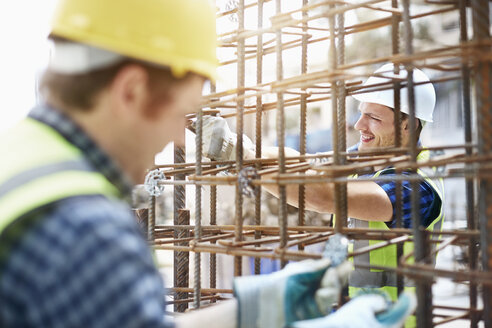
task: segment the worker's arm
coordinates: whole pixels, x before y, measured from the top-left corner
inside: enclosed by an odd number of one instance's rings
[[[370,181],[359,181],[355,180],[347,183],[348,211],[348,216],[354,218],[370,221],[387,221],[391,220],[393,211],[392,203],[384,190],[377,183]],[[334,183],[322,182],[324,183],[313,183],[305,184],[305,199],[306,209],[322,213],[334,213],[335,209],[334,200]],[[298,193],[299,189],[297,185],[286,185],[287,198],[287,202],[291,205],[298,207],[299,195]],[[262,153],[262,157],[267,158],[278,158],[278,147],[268,147],[263,149]],[[265,184],[261,187],[276,197],[279,197],[279,192],[278,185],[270,184]],[[287,157],[292,156],[299,156],[298,152],[290,148],[285,148],[285,153]],[[255,156],[251,150],[245,150],[245,158],[254,158]],[[263,179],[273,179],[276,173],[262,176]],[[306,174],[314,174],[314,171],[307,171]]]
[[[176,328],[194,328],[198,326],[203,327],[226,328],[237,328],[237,312],[238,310],[237,301],[234,297],[233,299],[221,302],[221,303],[202,309],[179,315],[175,319]]]
[[[391,201],[385,191],[377,183],[370,181],[354,181],[347,182],[348,212],[349,217],[371,221],[391,221],[393,210]],[[203,121],[203,156],[217,160],[235,160],[237,136],[229,128],[226,121],[220,117],[204,116]],[[313,211],[324,213],[334,213],[334,183],[311,183],[305,184],[305,196],[306,208]],[[294,206],[298,207],[298,185],[287,185],[287,202]],[[244,157],[248,159],[255,158],[253,143],[243,134],[243,143]],[[262,150],[262,158],[278,158],[278,147],[267,147]],[[278,186],[274,184],[265,184],[263,188],[278,198]],[[286,156],[299,156],[298,152],[289,148],[284,148]],[[262,175],[263,179],[275,178],[276,172],[269,175]],[[316,174],[312,170],[306,174]]]

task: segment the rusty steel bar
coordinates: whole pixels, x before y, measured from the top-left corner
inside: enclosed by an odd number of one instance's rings
[[[174,287],[189,287],[189,253],[176,251],[174,258]],[[190,214],[189,210],[183,209],[178,209],[178,216],[177,225],[190,225]],[[185,312],[188,307],[187,302],[182,304],[177,304],[173,307],[175,312]],[[176,230],[175,233],[179,239],[188,238],[189,236],[189,232],[184,230]],[[175,293],[175,300],[187,299],[189,296],[188,292]],[[188,244],[185,240],[184,242],[177,243],[174,245],[181,246],[185,246]]]
[[[147,234],[149,243],[152,244],[155,240],[155,235],[156,215],[156,199],[155,195],[150,197],[150,202],[148,220],[148,232]]]
[[[203,122],[203,113],[202,109],[199,109],[197,117],[196,130],[196,161],[195,174],[198,176],[202,174],[202,150],[203,136],[202,132]],[[196,251],[194,258],[194,300],[193,305],[195,309],[201,308],[200,307],[201,279],[201,254]],[[200,185],[195,185],[195,219],[194,236],[197,242],[200,240],[202,232],[201,223],[202,216],[201,211],[202,191]]]
[[[213,295],[211,296],[202,296],[200,297],[200,301],[211,301],[209,302],[214,303],[218,300],[222,300],[229,299],[231,298],[225,298],[219,295]],[[185,305],[183,304],[194,302],[194,298],[190,298],[186,299],[183,299],[172,301],[167,302],[167,304],[181,305]]]
[[[277,92],[277,120],[276,124],[279,162],[279,174],[285,173],[285,124],[284,101],[284,97],[283,92]],[[279,201],[278,203],[279,211],[280,241],[280,247],[285,247],[287,243],[287,194],[286,186],[279,186]],[[276,30],[276,75],[277,81],[283,81],[283,71],[282,50],[281,46],[282,42],[282,30],[280,26]],[[281,12],[281,0],[276,0],[275,10],[278,16]],[[283,258],[281,262],[281,267],[284,267],[288,263]]]
[[[232,294],[234,290],[230,289],[226,289],[208,288],[202,288],[201,291],[202,294]],[[169,289],[173,290],[171,291],[177,292],[188,293],[192,293],[193,289],[192,288],[180,287],[174,287]]]
[[[302,94],[300,100],[300,121],[299,144],[299,149],[300,155],[306,155],[307,140],[306,142],[307,134],[307,102],[308,94]],[[308,66],[308,34],[307,36],[308,28],[308,22],[302,22],[302,28],[303,34],[301,46],[301,74],[306,74]],[[301,226],[305,225],[305,186],[300,183],[298,194],[298,225]],[[302,0],[302,6],[304,7],[308,5],[308,0]],[[304,245],[300,244],[298,246],[298,250],[304,250]],[[302,11],[303,18],[307,15],[307,11]],[[306,92],[306,88],[301,88],[301,91]]]
[[[414,235],[415,259],[416,262],[426,259],[429,252],[428,235],[424,233],[420,223],[421,219],[419,198],[419,185],[418,181],[411,181],[411,190],[412,222]],[[416,280],[417,304],[416,318],[418,327],[427,328],[432,327],[432,314],[427,310],[432,307],[432,280],[426,279]],[[410,158],[412,162],[417,162],[417,150],[415,110],[415,98],[413,80],[413,65],[408,62],[405,66],[407,73],[407,85],[409,116],[409,127],[410,133],[409,148]],[[413,54],[413,40],[412,25],[410,19],[410,4],[409,0],[403,0],[403,18],[405,49],[405,54],[408,56]]]
[[[341,164],[339,145],[338,138],[339,140],[338,131],[338,90],[337,81],[331,81],[331,100],[332,122],[332,135],[333,157],[333,161],[336,166]],[[330,33],[330,39],[328,59],[329,63],[329,68],[331,72],[335,71],[337,67],[336,31],[336,16],[328,16],[328,20]],[[342,209],[340,184],[334,184],[334,209],[335,207],[334,216],[335,218],[334,222],[336,232],[341,232],[346,225],[346,219],[343,215],[343,209]],[[331,4],[329,7],[329,11],[333,11],[335,9],[335,5]]]
[[[475,92],[477,111],[478,134],[479,154],[492,154],[492,131],[491,127],[492,117],[491,81],[492,73],[492,66],[490,61],[482,61],[478,59],[474,63],[474,68]],[[481,234],[480,239],[482,255],[482,263],[483,271],[489,274],[492,272],[492,178],[487,179],[483,178],[480,181],[479,204],[479,223]],[[475,41],[490,40],[490,31],[489,2],[486,0],[471,0],[473,27],[473,37]],[[492,287],[484,285],[482,293],[483,297],[483,306],[485,310],[483,314],[483,319],[486,327],[492,327]],[[481,47],[481,52],[490,53],[491,49],[490,45]]]
[[[378,240],[392,238],[398,235],[409,234],[413,233],[411,229],[396,228],[389,230],[384,230],[364,228],[352,228],[346,230],[346,234],[355,239],[359,235],[363,235],[364,238]],[[442,230],[438,232],[426,231],[426,233],[432,236],[437,235],[435,236],[444,235],[442,236],[454,235],[462,237],[462,238],[479,237],[479,230],[468,231],[470,230],[450,229],[452,230]],[[333,228],[325,226],[305,226],[301,227],[295,226],[289,226],[287,231],[302,232],[334,232]],[[265,226],[245,225],[244,230],[251,231],[261,230],[265,234],[271,234],[278,235],[280,227],[274,226]],[[172,233],[175,230],[194,230],[194,226],[190,225],[172,226],[167,226],[161,225],[156,227],[156,234],[157,234],[167,231]],[[219,233],[222,231],[233,231],[236,227],[233,225],[217,225],[215,226],[203,226],[201,230],[211,233]]]
[[[189,253],[181,252],[175,252],[174,255],[173,265],[174,277],[174,286],[189,286]],[[186,206],[186,196],[185,185],[176,185],[174,188],[173,199],[174,197],[174,216],[173,221],[175,225],[190,224],[189,215],[188,211],[188,217],[182,212]],[[186,153],[185,144],[178,146],[175,143],[174,148],[174,163],[180,164],[186,162]],[[183,304],[177,304],[173,307],[175,312],[184,312],[188,307],[188,303]],[[184,231],[175,231],[174,235],[176,239],[187,237]],[[184,299],[189,297],[187,293],[175,294],[175,300]],[[174,181],[185,180],[185,174],[175,174]],[[183,130],[183,140],[185,140],[184,136],[185,132]]]
[[[210,185],[210,225],[212,226],[217,224],[217,185]],[[210,254],[209,259],[210,260],[209,275],[210,288],[216,288],[217,272],[217,267],[216,254]],[[211,83],[211,93],[216,93],[216,87],[215,83]],[[211,301],[215,303],[215,299]],[[212,243],[216,243],[213,240]]]
[[[237,133],[236,154],[236,168],[238,172],[242,170],[243,166],[243,133],[244,123],[243,121],[244,101],[237,101],[236,124]],[[244,93],[243,88],[245,84],[245,39],[238,36],[237,51],[238,55],[237,74],[237,81],[238,95],[240,96]],[[236,234],[235,238],[237,242],[242,240],[243,210],[243,196],[239,182],[237,182],[235,188],[236,192],[235,199],[235,216]],[[238,5],[238,34],[244,29],[244,0],[239,0]],[[242,275],[242,257],[236,256],[234,260],[234,275],[238,276]]]
[[[147,208],[141,208],[139,209],[135,209],[134,212],[135,215],[140,228],[146,239],[148,239],[148,227],[149,213],[149,209]]]
[[[339,80],[335,82],[336,84],[336,91],[335,93],[338,98],[336,102],[337,121],[336,122],[336,132],[337,136],[333,143],[337,143],[338,163],[336,160],[334,164],[342,165],[346,165],[346,157],[345,155],[347,143],[346,138],[346,99],[347,94],[345,84],[343,80]],[[344,12],[340,12],[336,17],[336,32],[337,42],[335,50],[336,56],[336,61],[335,68],[345,64],[345,41],[344,24],[345,26]],[[335,186],[338,195],[338,204],[336,201],[337,211],[337,219],[340,229],[344,229],[347,225],[347,185],[344,183],[337,183]]]
[[[210,198],[210,225],[217,225],[217,185],[211,185]],[[216,254],[210,254],[210,288],[216,288],[217,273],[217,269]]]
[[[465,142],[470,143],[473,141],[472,132],[470,84],[470,70],[467,62],[463,62],[461,66],[462,82],[461,90],[462,94],[463,118]],[[476,229],[475,200],[475,181],[471,178],[467,178],[465,183],[466,197],[466,205],[467,225],[468,229],[472,230]],[[460,42],[464,43],[468,42],[467,20],[466,5],[466,0],[459,0],[460,34]],[[470,270],[476,270],[478,257],[478,240],[475,238],[470,238],[468,248],[468,254]],[[478,285],[474,282],[470,280],[469,291],[469,303],[471,308],[477,308],[478,294]],[[478,327],[478,321],[477,313],[473,311],[470,314],[470,327],[474,328]],[[473,153],[472,149],[467,148],[466,153],[469,157]]]
[[[393,108],[394,116],[395,147],[399,148],[402,146],[401,135],[401,118],[400,105],[401,101],[400,96],[400,82],[394,79],[393,83],[394,109]],[[402,184],[400,181],[396,181],[395,188],[395,213],[396,227],[400,229],[403,225],[402,223],[403,205],[403,197]],[[393,14],[391,18],[392,49],[392,53],[394,56],[400,54],[400,49],[399,24],[401,17],[400,15]],[[397,291],[398,295],[403,291],[404,285],[404,278],[402,274],[397,274]],[[397,260],[399,261],[403,254],[403,244],[397,244],[396,248],[397,256]],[[400,74],[400,65],[394,65],[394,74]],[[398,8],[398,0],[392,0],[392,8]]]
[[[391,25],[391,18],[384,18],[349,26],[347,27],[345,32],[347,35],[371,30]],[[411,16],[411,20],[456,10],[456,6],[451,6],[446,8],[431,11]],[[299,20],[284,20],[282,25],[287,25],[291,28],[297,27],[298,28],[302,28],[302,23],[321,18],[318,16],[313,16]],[[257,35],[269,33],[275,33],[272,28],[264,29],[256,31],[249,31],[240,36],[253,37]],[[299,46],[303,42],[300,40],[287,42],[287,43],[281,45],[283,50],[291,49]],[[307,44],[314,44],[319,42],[323,42],[329,39],[329,37],[322,37],[314,39],[310,39]],[[236,57],[235,59],[227,60],[220,63],[221,66],[229,65],[237,62]],[[269,47],[264,50],[264,54],[274,53],[275,51],[274,47]],[[224,40],[222,44],[235,41],[235,37]],[[245,57],[246,60],[254,59],[255,54]],[[345,12],[354,7],[353,5],[347,5]],[[339,11],[328,14],[328,16],[339,14]],[[310,30],[320,30],[319,28],[309,27]],[[300,26],[294,25],[296,24],[300,24]],[[385,62],[389,60],[381,60]],[[229,32],[231,35],[233,32]]]
[[[262,158],[262,118],[263,112],[262,95],[256,97],[256,112],[255,135],[255,139],[256,143],[255,148],[255,158]],[[257,40],[257,63],[256,82],[259,86],[262,82],[263,58],[263,39],[260,33]],[[255,187],[255,225],[261,225],[261,204],[262,190],[261,185]],[[258,0],[258,29],[263,28],[263,22],[264,0]],[[260,274],[261,270],[261,259],[255,257],[254,264],[254,274]],[[255,231],[255,239],[261,239],[261,231]],[[257,162],[255,166],[258,171],[262,169],[261,163]]]

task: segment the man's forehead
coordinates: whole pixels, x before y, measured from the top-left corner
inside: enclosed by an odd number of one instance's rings
[[[363,102],[359,105],[358,110],[362,113],[372,113],[382,115],[386,115],[391,114],[393,113],[393,109],[389,107],[379,104],[373,103]]]

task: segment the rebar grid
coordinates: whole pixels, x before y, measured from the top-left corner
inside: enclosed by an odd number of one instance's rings
[[[414,14],[410,0],[331,1],[299,0],[297,9],[282,12],[283,0],[240,1],[237,8],[218,12],[218,20],[237,14],[237,30],[218,31],[220,48],[237,48],[235,56],[221,58],[221,67],[237,67],[237,86],[222,85],[204,97],[202,108],[196,118],[200,123],[202,115],[219,113],[223,117],[235,118],[238,145],[235,161],[201,161],[201,150],[197,149],[197,162],[159,165],[168,179],[160,183],[182,187],[188,184],[197,186],[194,225],[179,223],[172,226],[158,225],[148,231],[158,250],[195,253],[195,281],[193,289],[175,284],[174,293],[193,293],[194,308],[198,308],[201,302],[218,301],[233,291],[226,288],[218,289],[211,277],[218,273],[214,263],[210,270],[210,288],[201,288],[200,253],[225,254],[234,259],[234,275],[246,274],[241,265],[241,257],[255,257],[253,274],[260,274],[260,258],[277,259],[283,264],[309,258],[321,258],[320,254],[304,250],[307,245],[324,243],[336,230],[355,240],[375,240],[381,242],[350,254],[355,257],[389,245],[396,245],[399,264],[397,268],[360,264],[361,267],[397,272],[398,291],[403,290],[403,277],[414,279],[417,285],[418,305],[416,314],[418,327],[440,326],[453,321],[466,319],[475,328],[482,319],[486,327],[491,327],[492,263],[492,218],[491,214],[492,156],[490,79],[492,59],[488,0],[425,1],[425,10]],[[414,191],[411,197],[413,229],[402,229],[402,181],[410,181],[415,191],[421,177],[416,174],[392,177],[397,183],[395,214],[398,228],[387,230],[347,228],[347,203],[345,185],[355,180],[350,176],[372,172],[374,167],[393,166],[398,174],[407,169],[445,167],[444,171],[436,172],[433,178],[464,179],[466,187],[466,229],[445,229],[439,232],[430,232],[419,228],[419,195]],[[415,120],[414,82],[411,73],[415,68],[432,70],[443,74],[430,80],[434,85],[454,81],[461,81],[464,144],[444,145],[425,148],[417,144]],[[387,89],[395,89],[395,148],[347,153],[345,129],[345,99],[352,94]],[[437,46],[428,51],[414,48],[412,31],[415,20],[445,14],[454,15],[460,24],[459,38],[453,45]],[[337,222],[336,227],[306,226],[305,186],[324,182],[335,183],[335,210]],[[307,122],[311,105],[331,103],[333,141],[333,153],[309,155],[306,148]],[[387,27],[391,43],[390,55],[347,61],[345,57],[345,39],[349,36]],[[438,276],[469,285],[469,307],[452,307],[435,304],[432,297],[432,285]],[[469,266],[461,270],[436,269],[431,262],[431,254],[435,248],[442,250],[454,245],[468,248]],[[244,167],[255,167],[260,178],[250,179],[249,183],[256,188],[254,225],[243,225],[243,195],[238,183],[239,173]],[[223,185],[232,185],[236,187],[234,225],[216,225],[216,188]],[[279,188],[278,226],[262,226],[261,207],[261,186],[276,184]],[[402,64],[407,71],[409,79],[390,79],[376,86],[366,87],[361,84],[372,72],[374,67],[387,62]],[[269,110],[276,113],[276,140],[280,148],[278,158],[262,160],[263,132],[268,121],[263,119]],[[286,116],[288,111],[299,108],[299,156],[286,156],[284,151],[286,132]],[[401,121],[399,89],[408,88],[411,142],[404,148],[398,127]],[[244,117],[255,113],[255,159],[243,159],[242,135],[246,130]],[[288,185],[299,185],[299,211],[297,226],[288,226],[286,191]],[[201,225],[201,187],[205,185],[211,185],[211,225]],[[323,43],[330,49],[324,69],[312,69],[309,49]],[[365,10],[388,14],[355,24],[346,22],[347,13]],[[284,54],[293,49],[299,49],[299,72],[286,74]],[[424,149],[452,151],[446,155],[424,161],[417,161],[417,155]],[[265,74],[264,60],[268,56],[276,57],[276,68],[270,80]],[[414,241],[414,264],[402,253],[404,241]],[[256,80],[246,78],[248,63],[256,63]],[[175,297],[176,311],[192,299]],[[267,4],[274,8],[269,24],[264,24]],[[256,14],[258,19],[255,28],[245,27],[245,22]],[[197,146],[201,145],[201,123],[196,124]],[[467,6],[473,14],[471,24],[466,17]],[[469,25],[473,25],[473,40],[466,33]],[[450,311],[454,314],[444,315],[428,309]],[[356,181],[374,181],[374,178],[361,178]],[[480,295],[483,300],[483,308],[478,308]],[[472,131],[476,125],[479,131],[475,137]],[[325,159],[322,165],[313,159]],[[378,180],[391,180],[381,175]],[[476,100],[472,101],[472,85]],[[479,258],[478,242],[482,252]]]

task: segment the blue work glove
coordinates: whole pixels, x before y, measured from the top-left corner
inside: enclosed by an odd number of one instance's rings
[[[414,312],[416,305],[416,300],[414,294],[404,292],[400,296],[397,302],[391,306],[381,294],[366,294],[356,297],[340,308],[337,312],[322,318],[295,322],[288,326],[290,328],[398,328],[402,326],[409,315]]]
[[[331,262],[329,258],[318,260],[307,260],[288,264],[285,268],[280,271],[271,274],[237,277],[234,281],[234,293],[238,301],[238,328],[256,327],[263,328],[281,328],[296,321],[321,317],[329,313],[333,305],[338,299],[342,288],[347,283],[348,275],[352,269],[351,262],[344,262],[336,267],[330,268]]]
[[[236,152],[237,134],[232,132],[229,127],[226,120],[224,118],[207,115],[203,116],[202,135],[202,152],[203,156],[214,160],[222,161],[235,160],[236,158]],[[247,136],[243,134],[243,148],[252,150],[255,148],[253,143]],[[192,124],[196,127],[196,121]]]

